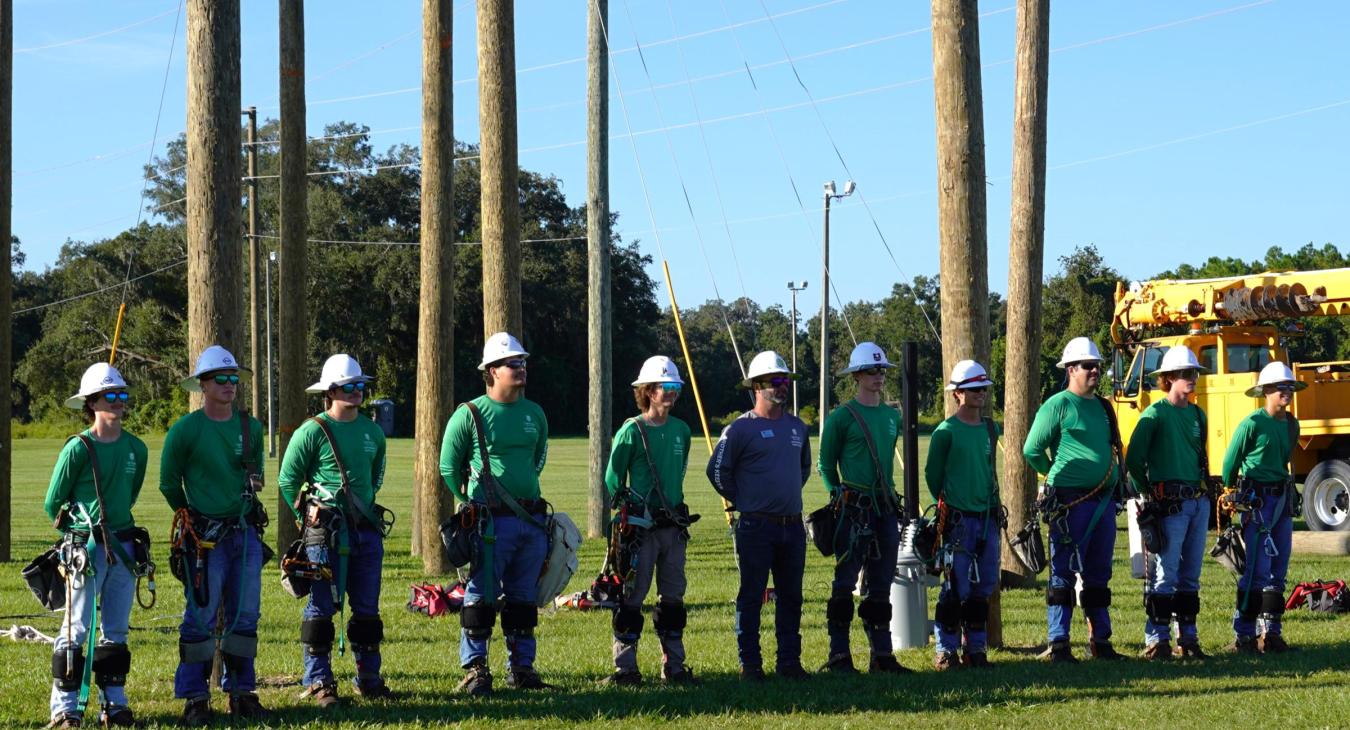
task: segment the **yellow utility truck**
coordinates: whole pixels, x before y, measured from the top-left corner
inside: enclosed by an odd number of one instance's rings
[[[1291,409],[1301,424],[1301,437],[1293,461],[1297,479],[1303,483],[1303,517],[1311,530],[1350,530],[1350,361],[1289,363],[1286,340],[1300,336],[1302,320],[1315,317],[1350,316],[1350,269],[1298,272],[1273,272],[1224,278],[1135,282],[1128,289],[1117,283],[1112,326],[1112,399],[1125,444],[1145,407],[1164,396],[1147,374],[1156,369],[1167,349],[1180,344],[1191,348],[1208,372],[1197,381],[1196,401],[1209,415],[1208,452],[1211,474],[1218,476],[1229,438],[1241,420],[1262,403],[1245,395],[1265,365],[1275,359],[1286,361],[1308,388],[1296,393]]]

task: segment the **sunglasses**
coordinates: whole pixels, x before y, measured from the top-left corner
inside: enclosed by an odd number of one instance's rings
[[[968,393],[983,394],[987,393],[989,389],[988,386],[980,386],[982,387],[970,388],[965,388],[959,389],[963,392]]]
[[[669,382],[661,384],[661,390],[666,393],[674,393],[679,394],[682,390],[682,384],[678,383]]]
[[[526,361],[522,359],[514,359],[505,361],[495,366],[496,367],[508,367],[514,370],[524,370],[527,366]]]
[[[333,387],[339,389],[344,393],[349,394],[355,392],[364,392],[366,388],[366,382],[357,382],[355,383],[349,383]]]
[[[785,387],[791,384],[792,379],[788,377],[775,377],[756,381],[754,384],[757,389],[767,389]]]
[[[1296,388],[1295,384],[1291,383],[1282,383],[1271,386],[1275,391],[1283,393],[1291,393],[1295,392]]]
[[[872,367],[858,370],[858,373],[871,376],[880,375],[884,374],[886,369],[879,366]]]
[[[1177,371],[1177,377],[1178,377],[1184,380],[1195,380],[1198,378],[1199,370],[1192,368]]]
[[[236,384],[240,383],[240,376],[237,374],[217,374],[213,376],[214,382],[220,385],[232,384]]]
[[[111,403],[119,402],[126,403],[129,399],[129,393],[126,391],[109,391],[102,393],[102,397],[106,402]]]
[[[1087,371],[1095,371],[1099,369],[1100,363],[1096,361],[1084,361],[1075,364],[1078,368]]]

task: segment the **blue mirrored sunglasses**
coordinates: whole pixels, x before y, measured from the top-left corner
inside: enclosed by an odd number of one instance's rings
[[[343,392],[349,394],[355,391],[363,392],[366,388],[366,382],[357,382],[355,383],[349,383],[338,386],[334,386]]]
[[[680,393],[682,390],[682,383],[667,382],[661,384],[661,391],[669,393]]]
[[[129,399],[129,393],[126,391],[108,391],[101,394],[104,400],[109,403],[119,402],[126,403]]]
[[[230,384],[238,384],[240,381],[240,376],[237,374],[217,374],[213,376],[214,382],[221,385]]]

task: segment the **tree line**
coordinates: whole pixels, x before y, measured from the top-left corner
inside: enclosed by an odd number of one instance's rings
[[[133,384],[136,407],[129,412],[128,427],[141,432],[163,431],[188,405],[176,382],[188,371],[185,267],[184,209],[186,145],[181,135],[145,171],[152,181],[147,202],[158,218],[105,239],[65,242],[55,263],[41,272],[19,270],[25,260],[17,239],[14,243],[15,311],[110,287],[104,293],[15,315],[13,419],[74,427],[75,414],[61,407],[88,363],[107,357],[119,303],[128,305],[118,348],[118,366]],[[414,414],[418,291],[418,249],[415,245],[317,244],[308,247],[308,370],[316,373],[328,354],[347,351],[377,378],[374,396],[394,400],[398,435],[411,435]],[[555,434],[585,434],[587,397],[585,208],[568,206],[557,177],[521,169],[522,239],[568,239],[522,245],[523,342],[531,354],[529,396],[544,406]],[[338,122],[307,146],[311,171],[330,173],[309,176],[309,238],[336,241],[417,242],[419,233],[419,150],[402,144],[377,152],[365,126]],[[715,426],[749,407],[735,348],[747,363],[756,351],[773,348],[788,357],[796,331],[798,391],[806,420],[817,417],[820,316],[800,317],[795,329],[785,308],[739,299],[727,302],[709,301],[680,313],[706,409]],[[896,360],[904,341],[918,342],[919,404],[925,421],[936,422],[942,414],[941,346],[929,325],[941,333],[940,281],[919,275],[877,301],[853,301],[832,312],[830,370],[845,366],[854,339],[876,341]],[[633,410],[629,382],[647,355],[668,353],[687,371],[670,310],[658,304],[651,257],[614,234],[612,246],[614,426]],[[1063,386],[1055,363],[1066,340],[1086,334],[1106,348],[1115,284],[1123,278],[1090,243],[1061,258],[1043,290],[1042,397]],[[455,249],[455,398],[460,401],[482,393],[476,370],[483,339],[480,248],[466,244]],[[1151,278],[1203,278],[1275,270],[1335,268],[1350,265],[1337,246],[1308,244],[1287,253],[1277,245],[1258,261],[1216,256],[1198,265],[1184,263]],[[454,181],[456,241],[479,241],[479,167],[474,146],[459,144]],[[1329,318],[1307,321],[1305,333],[1288,344],[1302,361],[1350,357],[1350,322]],[[259,144],[259,220],[265,250],[274,248],[278,216],[276,148]],[[1002,402],[1006,313],[1002,296],[989,294],[996,410]],[[693,397],[682,398],[675,412],[698,428]],[[899,370],[888,375],[888,395],[899,400]],[[847,399],[851,384],[836,377],[834,397]],[[259,139],[276,138],[275,120],[261,126]]]

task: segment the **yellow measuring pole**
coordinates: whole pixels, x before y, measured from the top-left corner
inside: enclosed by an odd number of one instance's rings
[[[126,306],[124,301],[119,307],[116,323],[111,345],[109,361],[110,365],[114,364],[117,347]]]
[[[711,438],[707,419],[702,402],[692,359],[687,345],[668,263],[663,259],[662,265],[671,305],[673,316],[693,391],[706,446],[711,457],[713,451],[713,444]],[[732,517],[728,510],[730,506],[724,498],[722,502],[727,522],[731,525]]]

